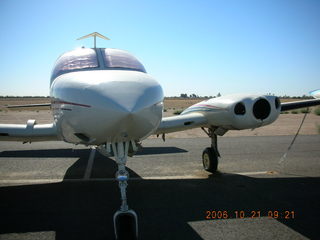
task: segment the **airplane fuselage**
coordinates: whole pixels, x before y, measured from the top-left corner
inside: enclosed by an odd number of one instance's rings
[[[133,140],[139,141],[147,137],[155,131],[161,122],[163,109],[163,92],[161,87],[158,82],[145,72],[132,69],[112,68],[101,68],[105,63],[100,62],[102,57],[98,55],[100,68],[92,68],[80,70],[77,69],[65,72],[52,79],[50,90],[52,102],[53,117],[59,134],[64,141],[77,144],[98,145],[108,142],[123,142]],[[123,55],[121,60],[125,61],[127,59]],[[96,52],[101,51],[97,48]]]

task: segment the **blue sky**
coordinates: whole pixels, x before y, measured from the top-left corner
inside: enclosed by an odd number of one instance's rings
[[[156,78],[163,87],[166,96],[172,96],[184,93],[210,96],[218,93],[225,94],[242,92],[247,93],[273,93],[277,95],[302,95],[320,87],[320,0],[274,0],[174,1],[154,1],[150,0],[142,1],[105,1],[68,1],[56,0],[52,1],[8,0],[0,0],[0,23],[1,31],[0,46],[1,50],[0,79],[0,95],[49,95],[49,80],[52,67],[57,57],[64,52],[81,46],[92,47],[92,40],[75,41],[79,37],[95,31],[110,37],[111,41],[97,40],[98,46],[124,49],[134,54],[144,65],[149,74]]]

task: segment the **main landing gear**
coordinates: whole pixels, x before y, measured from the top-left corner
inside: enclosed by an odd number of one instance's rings
[[[124,239],[130,239],[134,240],[138,239],[138,220],[137,215],[133,209],[129,209],[127,202],[126,190],[127,186],[127,182],[129,178],[129,174],[126,169],[126,165],[129,147],[130,142],[132,144],[132,148],[137,148],[133,140],[129,142],[124,142],[112,143],[112,148],[114,156],[118,166],[118,170],[115,177],[119,184],[120,191],[121,197],[121,206],[119,210],[115,213],[113,217],[114,225],[115,236],[117,240]]]
[[[227,131],[223,129],[210,127],[207,132],[203,127],[202,129],[211,139],[211,147],[206,148],[203,152],[202,155],[202,160],[204,169],[209,172],[213,173],[217,171],[218,165],[218,160],[220,156],[220,154],[218,150],[217,140],[217,136],[220,135],[222,136]]]

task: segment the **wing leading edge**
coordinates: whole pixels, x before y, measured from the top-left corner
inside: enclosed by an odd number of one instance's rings
[[[207,125],[208,124],[207,120],[202,113],[190,113],[190,114],[182,115],[167,117],[163,118],[160,124],[160,125],[155,133],[156,134],[168,133],[173,132],[181,131],[198,127],[203,127]]]
[[[54,123],[50,124],[36,124],[36,120],[29,120],[28,119],[27,124],[0,124],[0,141],[20,141],[25,142],[46,141],[50,141],[59,140],[56,126]]]
[[[45,106],[50,107],[51,105],[51,103],[42,103],[40,104],[32,104],[16,105],[9,105],[4,107],[9,108],[19,108],[34,107],[43,107]]]
[[[293,102],[281,103],[281,111],[286,111],[300,108],[309,107],[313,106],[320,105],[320,99],[313,99],[311,100],[299,101]]]

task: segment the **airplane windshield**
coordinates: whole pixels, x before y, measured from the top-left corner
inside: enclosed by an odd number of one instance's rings
[[[133,56],[127,52],[122,50],[116,49],[112,49],[108,48],[110,49],[104,49],[102,50],[102,54],[104,59],[105,67],[108,68],[119,68],[144,72],[146,72],[146,71],[143,65]]]
[[[66,53],[60,56],[57,60],[52,73],[51,77],[51,81],[62,74],[77,71],[93,69],[94,70],[111,70],[116,69],[131,70],[138,71],[146,73],[144,66],[133,56],[129,53],[125,51],[117,49],[100,49],[82,48],[80,49],[74,50]]]
[[[54,79],[58,76],[64,73],[76,70],[91,68],[96,68],[99,66],[96,54],[96,52],[94,49],[82,48],[83,49],[79,49],[72,51],[68,52],[59,57],[56,63],[52,73],[52,79]]]

